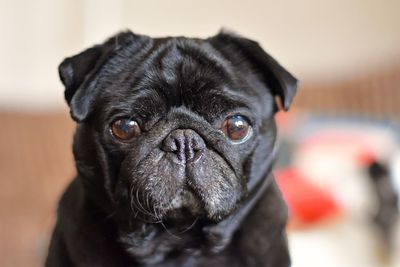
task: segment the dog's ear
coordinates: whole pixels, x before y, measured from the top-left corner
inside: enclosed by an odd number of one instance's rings
[[[279,96],[285,110],[288,110],[297,89],[297,79],[286,70],[279,63],[263,50],[259,44],[252,40],[244,38],[232,33],[222,31],[215,36],[209,38],[210,43],[231,61],[236,62],[243,60],[247,61],[250,66],[266,86],[271,90],[274,95]],[[238,52],[240,53],[238,58]]]
[[[93,107],[93,103],[97,94],[96,91],[96,81],[97,75],[101,68],[107,61],[113,53],[128,43],[137,36],[128,31],[126,32],[122,32],[112,37],[102,44],[90,48],[74,56],[66,58],[58,67],[60,78],[65,87],[65,91],[64,93],[66,101],[70,107],[70,112],[73,119],[78,122],[84,121],[88,118],[89,114]]]

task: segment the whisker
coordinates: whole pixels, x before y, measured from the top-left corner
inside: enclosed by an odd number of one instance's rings
[[[193,221],[191,225],[190,225],[185,229],[178,233],[176,234],[182,234],[188,231],[194,227],[198,220],[198,217],[196,217],[194,221]]]
[[[135,194],[136,196],[136,200],[138,201],[135,201],[133,190],[134,190],[134,186],[131,186],[130,194],[131,196],[130,207],[133,213],[134,213],[134,217],[137,218],[144,222],[149,223],[160,223],[160,219],[147,211],[142,206],[138,196],[139,194],[137,189]],[[141,217],[139,218],[137,216],[139,212],[143,214],[145,216],[149,216],[154,221],[149,221],[144,218]]]
[[[176,235],[169,231],[163,222],[161,220],[161,224],[167,233],[171,236],[177,239],[182,239],[182,238]]]
[[[136,201],[138,202],[135,202],[139,205],[141,212],[142,210],[142,213],[152,216],[152,214],[148,213],[143,206],[139,199],[139,191],[137,188],[136,193]]]

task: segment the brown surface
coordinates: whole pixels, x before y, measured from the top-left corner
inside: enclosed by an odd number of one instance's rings
[[[320,83],[303,84],[295,98],[294,106],[303,109],[309,110],[313,112],[320,112],[335,115],[359,115],[381,119],[388,119],[400,121],[400,63],[387,67],[358,76],[348,80]]]
[[[73,129],[73,124],[66,112],[62,114],[36,114],[6,113],[2,112],[0,116],[1,131],[0,136],[0,244],[0,267],[12,267],[27,266],[31,267],[42,266],[55,216],[56,204],[61,192],[74,175],[71,150],[71,144]]]

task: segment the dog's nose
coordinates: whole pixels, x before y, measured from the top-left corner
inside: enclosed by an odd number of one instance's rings
[[[188,129],[176,129],[169,134],[163,141],[162,146],[162,150],[176,154],[177,157],[180,163],[181,162],[197,161],[201,156],[205,147],[204,141],[199,134],[197,134],[194,130]]]

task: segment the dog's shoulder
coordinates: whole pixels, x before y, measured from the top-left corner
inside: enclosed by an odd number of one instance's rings
[[[268,188],[260,200],[249,214],[234,237],[231,244],[235,249],[243,258],[244,266],[289,266],[290,260],[285,231],[287,215],[287,206],[282,198],[281,193],[274,181]]]
[[[57,213],[58,218],[51,242],[48,259],[45,266],[74,266],[70,260],[79,261],[79,266],[127,266],[128,258],[123,252],[123,248],[114,240],[117,235],[116,231],[109,217],[105,216],[102,211],[91,204],[87,196],[85,196],[81,182],[78,177],[69,184],[67,189],[61,197]]]

